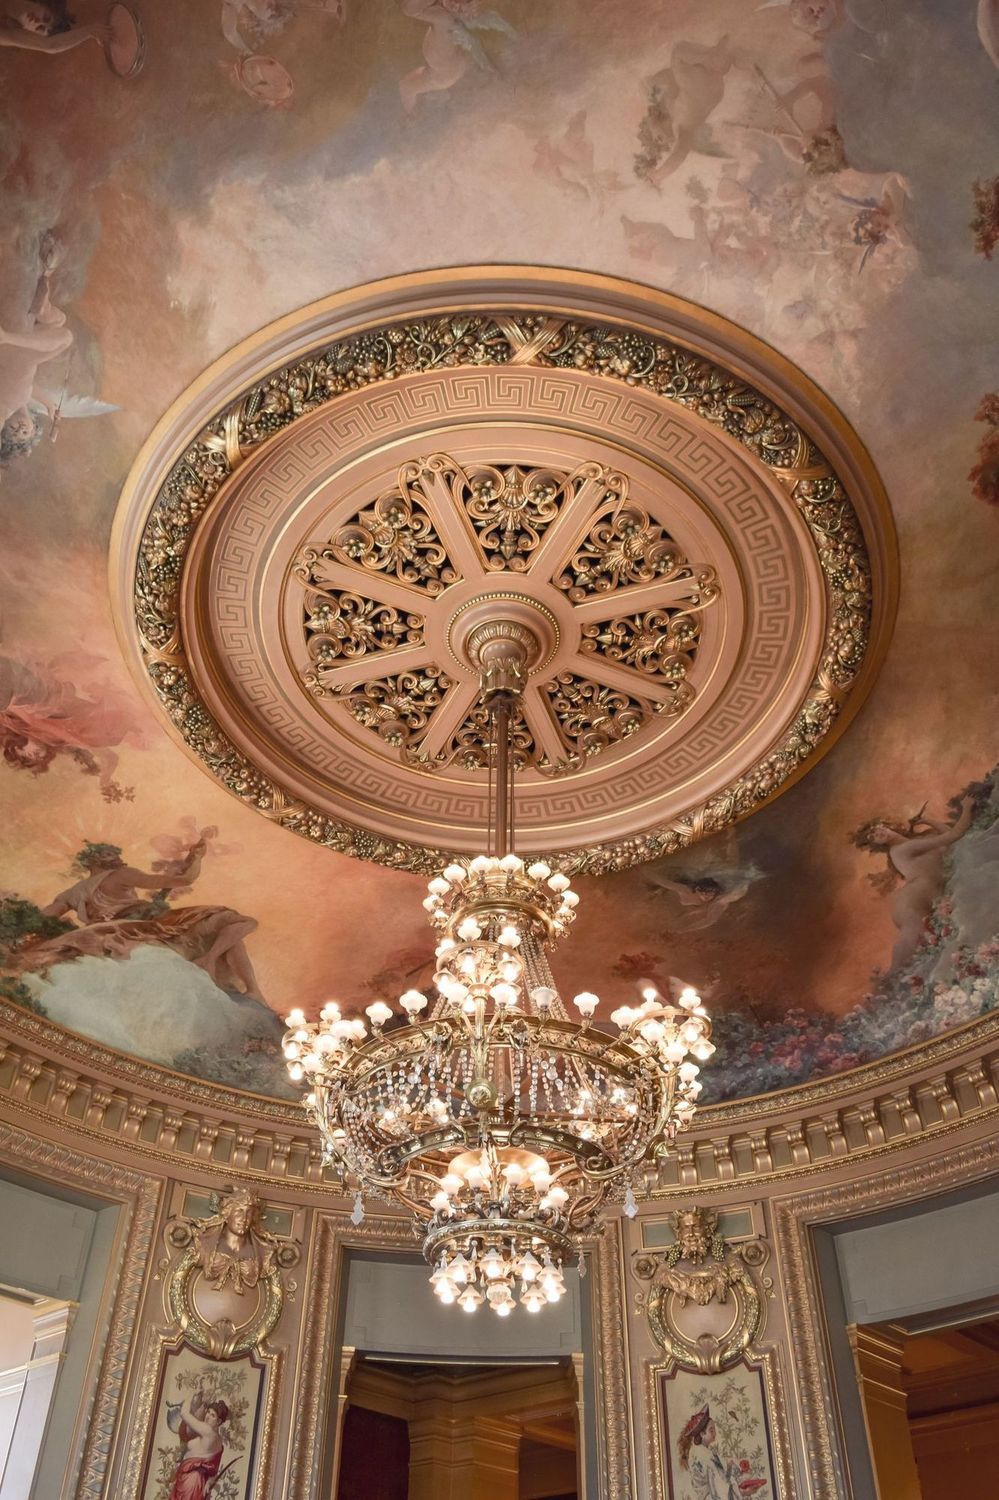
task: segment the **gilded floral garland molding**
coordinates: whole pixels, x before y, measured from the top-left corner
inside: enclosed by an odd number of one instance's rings
[[[427,870],[473,826],[485,747],[473,700],[453,663],[435,659],[433,612],[460,594],[473,562],[490,589],[524,587],[538,607],[579,613],[578,641],[537,684],[539,709],[519,727],[527,816],[565,866],[597,872],[668,854],[752,811],[801,774],[855,709],[885,646],[894,608],[894,537],[883,493],[857,440],[804,379],[743,332],[647,289],[569,273],[552,306],[528,305],[532,273],[463,273],[459,308],[447,273],[379,284],[338,300],[326,326],[337,335],[317,342],[318,309],[303,314],[303,339],[313,344],[243,385],[170,455],[161,443],[154,467],[141,456],[121,502],[115,582],[131,651],[184,744],[229,791],[295,832],[340,851],[405,868]],[[650,827],[619,822],[597,846],[573,835],[559,850],[545,827],[543,782],[561,777],[561,809],[593,808],[645,807],[652,781],[635,750],[658,736],[675,782],[714,752],[710,712],[700,681],[719,681],[723,632],[812,638],[807,676],[765,720],[762,658],[717,716],[756,728],[750,765],[720,758],[692,804],[663,807]],[[360,504],[325,505],[336,524],[301,543],[287,562],[295,673],[308,709],[294,705],[283,680],[269,683],[265,647],[235,648],[255,585],[223,532],[228,511],[238,510],[239,538],[266,531],[300,502],[291,487],[281,516],[266,514],[263,476],[295,469],[339,499],[339,464],[405,432],[393,478],[380,486],[374,473]],[[696,518],[710,506],[721,520],[716,555],[769,546],[768,561],[803,549],[797,573],[771,583],[784,615],[717,619],[709,648],[703,622],[730,607],[706,531],[701,552],[672,534],[670,505]],[[190,640],[199,589],[226,593],[232,619],[216,625],[226,672],[249,684],[228,713],[207,698],[199,660],[217,647]],[[355,822],[313,788],[321,782],[351,791],[351,771],[334,746],[356,743],[359,731],[378,746],[370,812]],[[400,763],[425,774],[446,768],[457,791],[454,826],[427,812],[441,796],[392,783]],[[517,419],[559,436],[542,455],[510,450],[509,429]],[[428,434],[464,415],[476,441],[433,451]],[[421,837],[396,837],[391,814],[396,790]],[[786,391],[783,401],[743,375],[747,356]],[[623,452],[617,467],[585,454],[609,435]],[[756,514],[737,535],[739,511],[750,509],[747,484],[762,486]],[[567,451],[567,429],[583,429],[575,465]],[[267,723],[248,724],[251,702],[265,702]],[[811,611],[807,625],[786,602],[801,597]],[[257,740],[272,734],[275,752],[257,753]],[[293,744],[294,774],[277,774]],[[609,766],[603,783],[593,774],[598,759]],[[349,448],[366,424],[366,447]]]

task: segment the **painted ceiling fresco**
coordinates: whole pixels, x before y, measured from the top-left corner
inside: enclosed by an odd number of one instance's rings
[[[581,884],[580,918],[557,963],[566,991],[595,985],[609,1002],[627,1002],[641,979],[698,983],[719,1021],[708,1098],[748,1094],[844,1069],[974,1018],[999,1000],[996,575],[999,528],[999,73],[999,16],[994,0],[630,0],[496,0],[175,0],[113,7],[107,25],[56,0],[8,0],[0,6],[0,574],[1,995],[97,1040],[192,1074],[282,1092],[275,1015],[333,997],[358,1006],[428,979],[432,948],[419,879],[309,846],[228,797],[176,748],[131,679],[117,646],[105,570],[119,489],[144,439],[169,402],[233,343],[307,302],[372,278],[429,267],[488,262],[561,265],[631,277],[707,305],[773,344],[829,392],[868,445],[893,503],[901,551],[901,606],[892,645],[867,706],[827,759],[766,809],[684,854]]]

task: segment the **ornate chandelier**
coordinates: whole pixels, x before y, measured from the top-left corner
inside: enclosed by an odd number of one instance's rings
[[[410,989],[399,1000],[401,1016],[380,1000],[366,1008],[370,1027],[329,1002],[312,1023],[298,1009],[289,1014],[284,1049],[292,1079],[307,1081],[306,1107],[321,1134],[325,1160],[358,1186],[354,1213],[360,1218],[362,1193],[394,1199],[413,1214],[437,1297],[471,1312],[486,1302],[503,1317],[519,1302],[533,1313],[564,1292],[563,1269],[614,1199],[633,1215],[644,1166],[691,1121],[700,1089],[698,1063],[711,1056],[710,1022],[695,990],[686,988],[675,1001],[647,988],[638,1007],[622,1006],[611,1014],[614,1033],[593,1025],[598,996],[581,992],[572,1001],[579,1019],[570,1019],[552,980],[546,954],[574,921],[578,898],[566,876],[541,859],[528,864],[513,852],[515,727],[527,672],[542,658],[544,642],[525,610],[498,619],[495,598],[467,618],[461,647],[478,672],[490,750],[488,854],[454,861],[430,882],[425,907],[438,934],[435,999]]]

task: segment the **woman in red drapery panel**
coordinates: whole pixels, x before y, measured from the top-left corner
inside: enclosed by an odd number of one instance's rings
[[[229,1418],[228,1405],[220,1399],[207,1403],[202,1392],[198,1391],[185,1401],[181,1407],[178,1435],[184,1446],[184,1453],[175,1473],[169,1500],[209,1500],[220,1469],[224,1446],[219,1430]]]

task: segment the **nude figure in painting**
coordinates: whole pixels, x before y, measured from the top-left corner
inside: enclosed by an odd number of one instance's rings
[[[219,1474],[224,1445],[219,1430],[229,1418],[229,1408],[224,1400],[206,1401],[203,1391],[197,1391],[182,1404],[179,1414],[178,1434],[184,1446],[183,1456],[175,1472],[169,1500],[209,1500]]]
[[[873,852],[884,852],[895,875],[902,880],[893,897],[891,914],[899,933],[892,954],[892,967],[897,969],[907,964],[918,948],[925,924],[944,889],[946,851],[968,830],[974,811],[974,798],[965,796],[955,822],[945,823],[920,816],[904,828],[882,819],[866,824],[853,836],[857,846]]]
[[[44,910],[44,916],[75,917],[79,925],[72,931],[22,950],[22,965],[27,971],[84,956],[123,957],[145,942],[168,947],[203,969],[220,988],[239,991],[251,998],[262,999],[244,941],[256,928],[258,922],[229,908],[206,905],[165,909],[166,893],[189,885],[197,878],[208,839],[215,831],[206,829],[186,857],[164,872],[145,872],[124,862],[121,849],[114,845],[88,843],[77,857],[77,866],[86,872],[83,878],[59,894]],[[139,892],[154,892],[157,899],[144,898]]]
[[[403,77],[400,82],[400,92],[404,108],[411,112],[418,96],[425,93],[450,89],[464,74],[472,62],[485,71],[492,71],[492,66],[475,33],[479,30],[491,30],[513,36],[513,28],[496,12],[480,12],[476,0],[402,0],[401,10],[407,17],[427,23],[423,44],[424,64]]]

